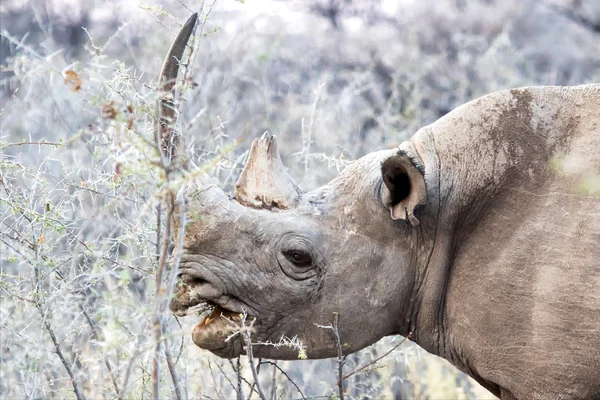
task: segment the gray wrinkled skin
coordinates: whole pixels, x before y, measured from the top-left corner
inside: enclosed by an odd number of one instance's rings
[[[187,224],[181,279],[188,283],[173,298],[171,309],[179,314],[192,304],[187,289],[232,311],[247,310],[250,319],[256,318],[253,340],[278,342],[281,337],[297,337],[305,344],[309,358],[323,358],[337,355],[332,333],[316,326],[331,324],[333,312],[339,313],[339,328],[345,353],[355,352],[389,334],[409,335],[423,348],[450,361],[503,399],[600,398],[600,84],[568,88],[551,87],[525,88],[498,92],[467,103],[431,125],[423,128],[400,148],[424,177],[426,202],[413,210],[419,224],[390,218],[390,189],[382,180],[382,163],[396,155],[398,149],[374,152],[358,160],[327,185],[302,196],[295,208],[283,211],[251,209],[236,203],[215,187],[187,192],[188,208],[203,217]],[[222,323],[192,338],[198,345],[226,358],[245,352],[239,337],[225,344]],[[297,359],[297,350],[258,345],[254,349],[254,356],[281,359]],[[282,255],[291,249],[310,254],[313,263],[299,268]]]

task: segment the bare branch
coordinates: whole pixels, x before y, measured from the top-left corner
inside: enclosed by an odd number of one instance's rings
[[[579,13],[574,10],[567,7],[559,4],[554,3],[550,2],[545,4],[548,8],[552,10],[558,14],[563,16],[576,23],[588,30],[596,34],[600,34],[600,21],[595,21],[591,18],[586,17],[583,13]]]
[[[117,396],[119,398],[121,394],[116,380],[116,377],[113,372],[112,368],[108,359],[104,354],[103,356],[104,362],[107,369],[109,373],[114,389]],[[79,307],[89,325],[92,332],[92,335],[95,341],[99,340],[95,323],[93,321],[83,306],[80,303]]]
[[[261,400],[268,400],[261,385],[259,381],[257,369],[254,360],[252,349],[251,334],[250,335],[251,327],[246,326],[247,313],[244,310],[243,316],[241,320],[242,328],[240,331],[245,344],[244,349],[245,349],[248,360],[258,393]]]
[[[309,160],[310,148],[312,143],[313,137],[313,130],[315,126],[316,122],[316,114],[318,105],[320,100],[323,87],[327,84],[324,81],[323,83],[319,82],[316,90],[315,91],[315,97],[311,107],[310,117],[309,122],[307,127],[304,122],[304,118],[302,118],[302,140],[303,144],[302,149],[302,153],[304,157],[304,166],[305,180],[308,176],[309,164]]]
[[[56,337],[54,332],[48,320],[46,318],[44,322],[45,327],[55,347],[56,352],[60,359],[71,381],[75,395],[78,400],[85,400],[85,398],[80,390],[76,380],[73,373],[71,364],[65,357],[63,353],[59,342]],[[43,319],[44,318],[44,314],[39,304],[37,306]]]
[[[54,142],[38,141],[34,142],[32,141],[28,141],[26,142],[22,142],[8,143],[2,146],[0,146],[0,148],[5,148],[13,146],[32,145],[36,145],[40,146],[42,145],[61,146],[65,144],[60,142]]]
[[[175,368],[175,364],[173,362],[168,341],[168,337],[165,337],[165,350],[164,350],[168,368],[174,386],[175,392],[175,396],[177,400],[183,400],[181,385],[179,381],[177,373]]]
[[[17,93],[19,89],[18,86],[13,92],[9,98],[6,102],[6,104],[4,108],[0,109],[0,118],[4,114],[11,102],[16,96]]]
[[[155,314],[153,323],[155,344],[154,351],[154,356],[152,364],[152,377],[153,398],[158,400],[160,396],[160,360],[162,341],[163,324],[162,313],[162,304],[164,300],[164,295],[162,287],[162,276],[165,269],[171,233],[172,215],[174,206],[172,193],[169,192],[165,220],[165,228],[159,261],[156,274],[156,291]]]
[[[343,367],[345,362],[345,358],[343,355],[343,350],[338,328],[339,312],[333,312],[333,324],[329,325],[322,325],[316,324],[317,327],[324,329],[331,330],[333,334],[337,350],[337,360],[336,358],[338,373],[338,379],[337,383],[340,400],[344,400],[343,380]]]
[[[273,365],[273,367],[278,369],[286,378],[296,389],[300,395],[302,399],[306,400],[305,396],[299,387],[289,376],[280,366],[276,363],[269,361],[260,361],[259,366],[263,364]]]
[[[140,346],[140,342],[139,339],[137,344],[136,349],[129,362],[127,366],[125,375],[123,379],[122,389],[121,393],[119,397],[119,400],[124,400],[124,398],[123,394],[126,390],[128,387],[131,374],[133,367],[133,365],[139,356],[141,352]]]
[[[271,390],[271,394],[270,399],[272,400],[276,400],[276,390],[277,392],[276,377],[277,366],[274,362],[273,364],[272,375]]]
[[[237,390],[236,388],[237,395],[237,399],[239,400],[243,400],[242,381],[241,364],[241,360],[239,356],[238,355],[235,369],[237,378]]]
[[[345,361],[343,354],[342,345],[339,333],[338,327],[339,313],[335,312],[333,314],[333,331],[337,348],[337,355],[338,377],[338,381],[337,383],[339,395],[340,400],[344,400],[343,375],[343,368]]]
[[[381,360],[386,357],[402,345],[406,340],[411,340],[409,339],[411,335],[410,333],[409,335],[402,340],[396,345],[391,349],[382,355],[383,356],[378,357],[372,361],[365,365],[344,376],[343,376],[342,380],[345,380],[358,373],[365,372],[369,372],[364,370],[366,370],[370,367],[376,364]]]

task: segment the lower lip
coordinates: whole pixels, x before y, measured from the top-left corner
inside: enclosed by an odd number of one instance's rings
[[[194,329],[200,329],[210,324],[219,318],[226,318],[231,320],[238,321],[241,319],[241,314],[221,308],[220,306],[216,306],[212,312],[207,316],[203,318],[200,322]]]

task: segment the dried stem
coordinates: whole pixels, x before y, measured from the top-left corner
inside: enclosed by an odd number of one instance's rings
[[[168,250],[170,242],[171,228],[173,211],[174,207],[173,196],[171,192],[168,192],[167,197],[167,203],[165,219],[164,235],[162,235],[162,243],[161,248],[156,275],[156,288],[157,294],[160,294],[162,287],[162,276],[166,267],[166,262],[168,255]]]
[[[237,395],[237,399],[239,400],[243,400],[242,381],[241,364],[241,360],[239,356],[237,358],[236,368],[235,369],[237,377],[237,390],[236,388]]]
[[[19,87],[17,87],[13,92],[12,94],[6,102],[6,103],[5,107],[0,110],[0,117],[4,115],[4,114],[11,102],[16,96],[17,93],[19,89]]]
[[[13,146],[32,145],[36,145],[40,146],[42,145],[59,146],[63,146],[64,144],[65,143],[57,142],[49,142],[41,141],[33,142],[29,141],[31,142],[24,142],[8,143],[2,146],[1,147],[1,148],[5,148]]]
[[[344,394],[343,381],[344,383],[343,374],[343,368],[345,361],[343,354],[342,345],[339,334],[338,325],[339,313],[335,312],[333,314],[333,331],[337,348],[337,355],[338,377],[338,381],[337,383],[339,395],[340,400],[344,400]]]
[[[104,363],[109,373],[117,398],[120,398],[121,394],[117,383],[116,378],[109,361],[107,357],[103,354]],[[79,304],[79,307],[92,331],[92,335],[95,341],[99,341],[99,338],[95,324],[83,306]]]
[[[273,363],[272,375],[271,392],[271,400],[276,400],[276,388],[277,390],[276,381],[276,377],[277,367],[275,363]]]
[[[127,366],[125,375],[123,380],[122,389],[122,390],[119,397],[117,398],[120,400],[124,400],[124,398],[123,393],[127,390],[129,382],[129,378],[130,378],[133,367],[133,365],[140,354],[141,353],[139,340],[138,339],[138,344],[135,352],[132,356]]]
[[[154,356],[152,366],[152,383],[153,399],[158,400],[160,395],[160,361],[162,341],[163,324],[162,317],[162,304],[164,301],[164,292],[162,288],[162,276],[165,269],[171,232],[172,215],[174,207],[172,193],[169,192],[165,218],[165,228],[163,239],[156,276],[156,293],[157,297],[156,301],[154,321],[154,333],[155,339]]]
[[[368,368],[374,365],[384,358],[386,357],[394,351],[403,344],[406,340],[410,340],[410,334],[406,337],[391,349],[385,353],[381,356],[377,358],[365,365],[344,376],[343,376],[342,380],[348,379],[349,378],[356,374],[364,371]]]
[[[45,327],[55,347],[56,352],[60,359],[71,381],[75,395],[78,400],[84,400],[85,398],[80,390],[74,375],[71,364],[66,358],[63,353],[59,341],[58,341],[50,323],[42,308],[39,288],[40,284],[39,263],[37,262],[39,258],[39,249],[37,244],[34,249],[36,258],[36,262],[32,263],[34,271],[35,301],[35,305],[41,316]],[[64,280],[64,277],[58,272],[58,273]]]
[[[161,244],[161,233],[162,225],[161,221],[162,215],[162,209],[161,204],[157,204],[156,226],[156,261],[158,264],[160,260]]]
[[[320,100],[322,88],[325,86],[325,83],[319,83],[315,92],[315,98],[312,104],[309,122],[307,129],[305,129],[304,120],[302,118],[302,129],[303,147],[302,151],[304,154],[304,164],[305,180],[308,175],[309,166],[308,166],[310,150],[310,147],[312,143],[312,139],[313,129],[315,125],[316,121],[316,113],[318,104]]]
[[[72,367],[68,360],[65,357],[60,346],[60,344],[56,337],[54,332],[50,324],[46,319],[40,305],[36,304],[44,320],[44,324],[47,331],[50,336],[53,343],[55,347],[56,352],[60,359],[71,381],[75,395],[78,400],[84,400],[85,398],[81,392],[73,374]]]
[[[183,400],[181,386],[176,372],[175,365],[173,362],[167,337],[165,337],[165,350],[164,350],[168,368],[170,375],[172,379],[175,391],[175,396],[177,400]]]
[[[258,393],[256,389],[255,390],[256,382],[253,382],[251,386],[250,384],[250,393],[248,397],[248,400],[250,400],[255,392]],[[261,373],[260,372],[260,368],[263,363],[261,358],[258,359],[257,370],[257,374]]]
[[[174,257],[170,280],[167,287],[166,298],[162,302],[160,311],[161,319],[166,310],[168,301],[172,296],[176,283],[181,256],[183,249],[183,241],[185,236],[186,214],[185,201],[182,190],[178,194],[178,204],[180,213],[179,218],[180,218],[181,230],[176,247],[174,251]],[[174,363],[173,363],[167,338],[165,338],[165,354],[170,375],[174,386],[177,400],[182,400],[182,392],[180,383],[177,374]],[[172,220],[169,215],[170,224]],[[171,214],[173,210],[171,207]]]
[[[300,395],[303,400],[307,400],[305,396],[297,384],[291,379],[289,375],[274,362],[270,361],[260,361],[258,367],[259,367],[264,364],[267,365],[271,365],[278,370],[279,370],[280,373],[284,375],[289,382],[294,386]]]
[[[254,361],[252,349],[251,334],[250,335],[251,327],[246,327],[246,319],[247,315],[245,312],[241,321],[242,327],[240,331],[242,335],[245,344],[245,348],[251,370],[256,386],[259,396],[262,400],[266,400],[267,398],[261,385],[258,379],[258,374],[256,366]]]

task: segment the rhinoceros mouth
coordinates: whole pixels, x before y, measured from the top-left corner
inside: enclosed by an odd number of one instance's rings
[[[245,321],[250,319],[247,312],[248,308],[239,300],[232,296],[224,294],[205,280],[191,277],[183,274],[180,277],[180,283],[171,301],[171,310],[178,317],[188,317],[193,316],[200,317],[200,322],[191,330],[192,341],[199,347],[227,357],[239,352],[236,335],[243,327]]]
[[[235,298],[228,296],[220,296],[218,300],[207,299],[203,298],[193,298],[188,300],[186,304],[176,297],[173,298],[171,308],[174,314],[178,317],[184,317],[193,315],[202,317],[203,324],[208,324],[212,320],[222,315],[237,321],[242,317],[238,317],[245,312],[245,307]]]
[[[222,350],[228,347],[232,343],[227,343],[236,336],[235,333],[242,327],[241,323],[243,317],[243,313],[235,312],[224,308],[216,304],[210,311],[205,312],[205,315],[193,329],[191,334],[193,342],[201,348],[208,350],[215,351]]]

